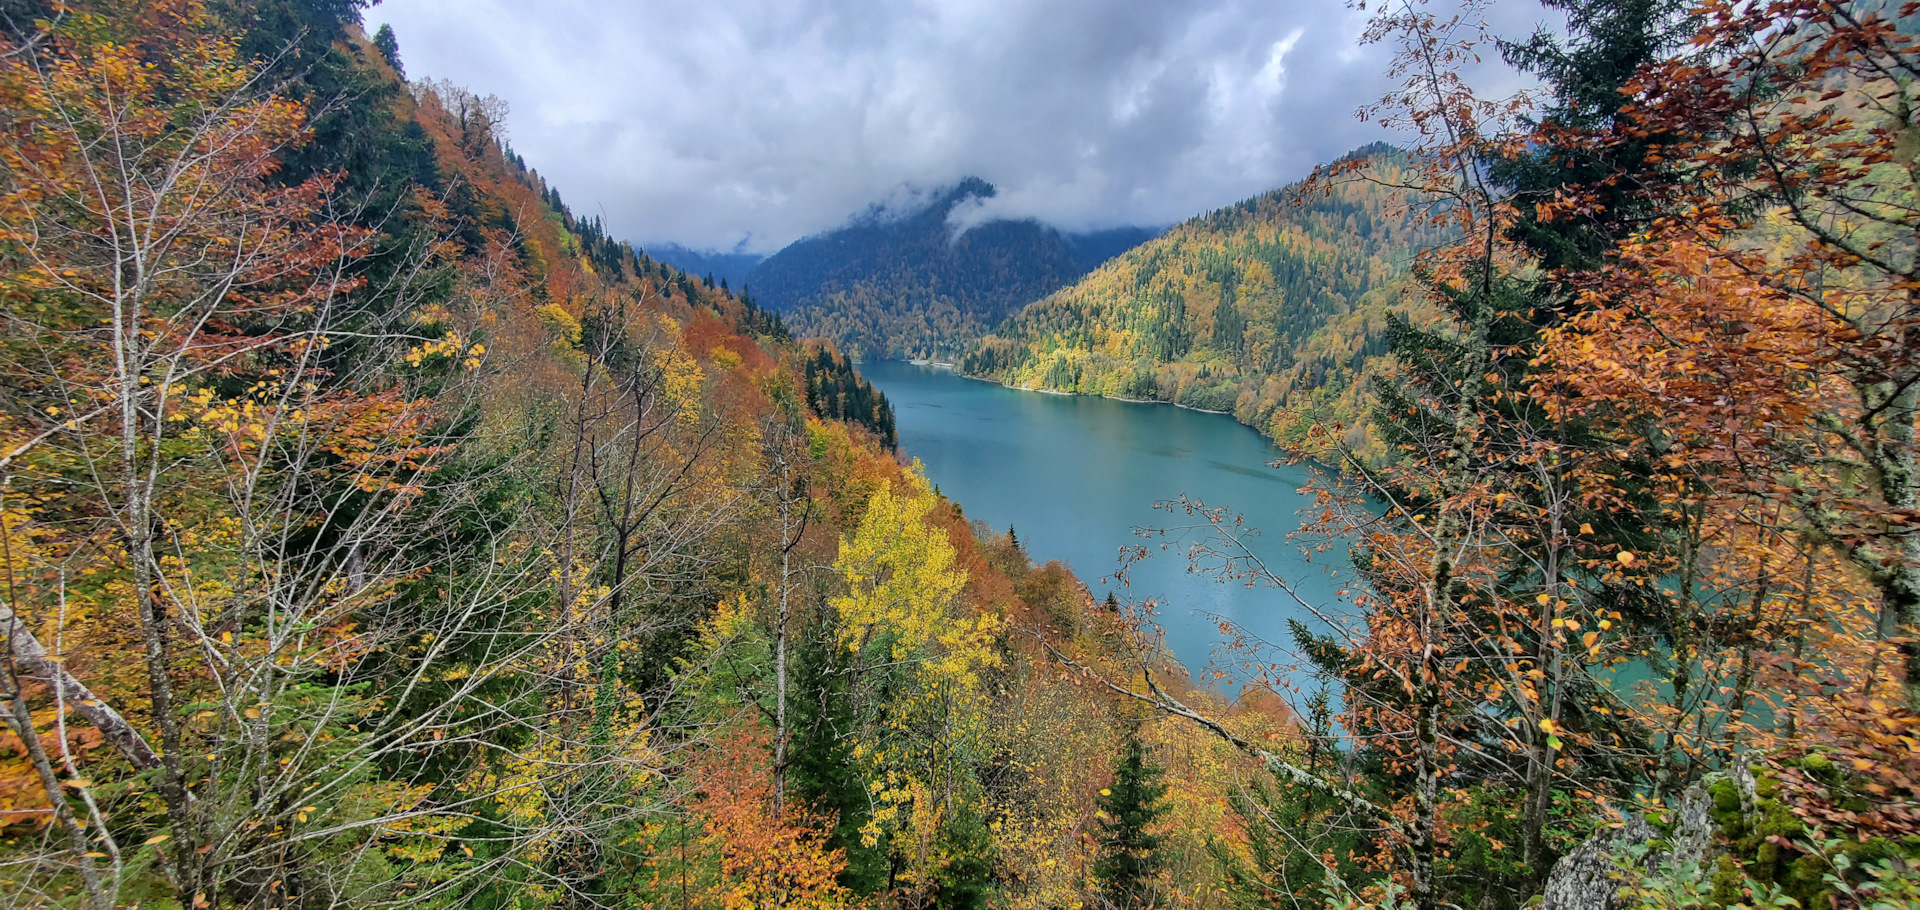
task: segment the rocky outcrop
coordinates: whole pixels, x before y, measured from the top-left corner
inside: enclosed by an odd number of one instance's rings
[[[1714,839],[1715,823],[1710,814],[1712,799],[1708,791],[1712,778],[1688,789],[1673,806],[1672,830],[1663,833],[1638,814],[1629,816],[1620,826],[1601,831],[1565,854],[1549,873],[1539,910],[1617,910],[1623,870],[1619,859],[1637,848],[1657,844],[1661,848],[1644,852],[1638,870],[1651,873],[1664,867],[1705,863]],[[1751,812],[1755,787],[1753,776],[1744,768],[1737,768],[1723,776],[1731,777],[1743,797],[1744,808]]]
[[[1628,818],[1621,827],[1600,832],[1578,845],[1556,863],[1549,875],[1543,894],[1540,910],[1613,910],[1620,884],[1617,880],[1620,870],[1615,858],[1631,847],[1650,842],[1659,833],[1642,818],[1636,815]]]

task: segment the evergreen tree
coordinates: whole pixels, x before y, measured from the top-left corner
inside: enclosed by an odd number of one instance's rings
[[[856,708],[842,649],[832,646],[830,634],[805,636],[798,644],[795,657],[794,735],[787,774],[790,787],[802,804],[834,820],[828,844],[846,851],[847,865],[839,877],[842,884],[859,895],[880,893],[889,883],[889,844],[884,830],[873,845],[862,841],[861,830],[871,817],[872,803],[852,750]]]
[[[1228,802],[1247,838],[1239,850],[1218,839],[1210,841],[1207,849],[1219,866],[1237,906],[1285,906],[1296,896],[1366,885],[1377,879],[1377,873],[1352,859],[1365,853],[1364,837],[1343,822],[1342,806],[1329,795],[1282,780],[1253,780],[1244,792],[1234,794]],[[1336,741],[1331,687],[1323,686],[1309,697],[1305,729],[1307,745],[1305,767],[1309,773],[1324,775],[1346,761]],[[1327,855],[1336,858],[1333,864],[1326,863]]]
[[[941,833],[949,860],[940,874],[934,892],[934,906],[940,910],[983,910],[990,906],[993,895],[994,845],[992,834],[973,807],[958,805],[955,817],[944,826]]]
[[[1543,5],[1566,12],[1570,28],[1565,36],[1544,29],[1525,41],[1502,44],[1503,55],[1517,68],[1540,77],[1548,86],[1551,99],[1538,120],[1550,129],[1525,152],[1495,165],[1493,177],[1512,191],[1518,215],[1510,237],[1528,249],[1546,270],[1591,268],[1599,264],[1618,238],[1658,214],[1650,188],[1673,179],[1668,167],[1654,152],[1670,137],[1640,134],[1617,144],[1600,145],[1577,138],[1589,133],[1608,134],[1618,129],[1618,118],[1629,97],[1621,91],[1641,69],[1683,45],[1699,23],[1689,12],[1691,4],[1666,0],[1545,0]],[[1537,206],[1568,186],[1600,194],[1601,204],[1579,213],[1546,219]],[[1572,131],[1566,141],[1556,141],[1562,129]]]
[[[1155,888],[1153,879],[1162,864],[1160,836],[1151,830],[1166,811],[1161,802],[1167,787],[1161,781],[1162,769],[1148,760],[1145,748],[1136,734],[1128,737],[1111,786],[1101,792],[1100,850],[1092,869],[1104,900],[1114,908],[1140,908],[1152,905]]]
[[[396,35],[390,24],[382,24],[373,37],[373,43],[397,74],[404,80],[405,74],[399,53]]]

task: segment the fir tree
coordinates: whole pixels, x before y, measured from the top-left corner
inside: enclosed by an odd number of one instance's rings
[[[1152,906],[1155,888],[1153,880],[1163,861],[1160,855],[1161,837],[1151,830],[1166,810],[1161,801],[1167,786],[1160,781],[1163,770],[1150,762],[1137,735],[1129,735],[1111,787],[1101,792],[1100,850],[1092,869],[1104,900],[1114,908],[1138,908]]]
[[[405,79],[405,72],[400,58],[396,35],[390,24],[382,24],[373,37],[373,44],[401,78]]]

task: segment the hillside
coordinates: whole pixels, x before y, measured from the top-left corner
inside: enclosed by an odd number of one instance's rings
[[[498,138],[499,103],[444,82],[403,81],[395,36],[364,37],[354,4],[243,0],[219,6],[76,2],[71,19],[27,1],[40,33],[0,35],[0,159],[9,163],[0,187],[0,471],[8,728],[0,740],[0,904],[69,907],[751,907],[761,883],[776,880],[795,906],[921,906],[955,892],[1035,908],[1085,903],[1105,788],[1130,741],[1243,767],[1230,748],[1172,720],[1123,722],[1116,698],[1054,673],[1052,652],[1116,673],[1111,646],[1129,633],[1059,564],[1035,565],[1013,540],[970,521],[895,453],[891,406],[829,342],[796,340],[776,314],[609,237]],[[1168,868],[1215,889],[1209,826],[1166,835],[1188,858]],[[1229,792],[1196,767],[1166,773],[1217,821]],[[119,283],[115,251],[135,245],[160,277],[145,285]],[[281,47],[298,52],[297,69],[261,71]],[[109,118],[121,104],[145,111],[132,125]],[[1246,716],[1247,728],[1278,731],[1277,717]]]
[[[1372,182],[1340,177],[1324,195],[1292,185],[1195,218],[1107,263],[1075,284],[1022,309],[971,348],[958,364],[962,372],[1020,387],[1176,403],[1200,409],[1228,412],[1263,431],[1285,435],[1299,422],[1336,420],[1353,425],[1365,376],[1377,369],[1372,358],[1386,350],[1386,315],[1397,307],[1414,252],[1441,239],[1434,230],[1396,213],[1392,196]],[[1405,167],[1404,159],[1382,144],[1352,153],[1375,158],[1381,180],[1390,183]]]
[[[502,103],[445,82],[406,81],[394,32],[362,33],[362,0],[0,0],[0,876],[0,908],[279,910],[342,908],[680,910],[1918,910],[1920,890],[1920,173],[1920,43],[1850,3],[1583,5],[1518,56],[1549,90],[1536,120],[1459,99],[1472,29],[1393,6],[1369,30],[1397,48],[1391,72],[1436,83],[1386,99],[1383,122],[1409,124],[1419,155],[1373,147],[1374,177],[1444,197],[1456,234],[1410,282],[1405,253],[1442,238],[1394,214],[1377,183],[1345,183],[1301,202],[1277,193],[1196,220],[1020,315],[974,364],[1071,388],[1233,407],[1279,431],[1350,403],[1309,394],[1380,368],[1374,326],[1405,290],[1431,308],[1385,333],[1394,370],[1368,425],[1401,456],[1383,471],[1327,445],[1351,472],[1319,481],[1298,538],[1341,587],[1322,604],[1257,558],[1248,535],[1287,531],[1294,516],[1179,500],[1123,559],[1156,552],[1329,620],[1236,650],[1251,687],[1234,703],[1179,673],[1122,571],[1106,600],[965,511],[894,447],[891,407],[832,341],[796,338],[777,313],[613,239],[501,140]],[[975,444],[997,471],[1024,466]]]
[[[744,280],[756,298],[783,315],[798,335],[830,339],[857,358],[955,357],[970,342],[1016,309],[1068,284],[1112,256],[1151,237],[1151,231],[1124,228],[1073,236],[1031,220],[987,222],[956,235],[950,220],[955,210],[996,192],[987,182],[972,177],[933,195],[928,202],[903,212],[875,208],[841,228],[795,242],[756,266]]]

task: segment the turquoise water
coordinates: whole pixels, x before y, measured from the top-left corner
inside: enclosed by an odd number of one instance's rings
[[[1268,642],[1291,646],[1287,620],[1299,618],[1321,629],[1309,611],[1280,589],[1222,580],[1207,571],[1190,571],[1187,541],[1140,537],[1133,529],[1195,524],[1199,519],[1154,507],[1184,495],[1211,507],[1227,507],[1261,532],[1252,548],[1275,574],[1288,580],[1305,599],[1338,615],[1335,573],[1349,569],[1343,550],[1303,556],[1303,541],[1288,540],[1312,500],[1298,490],[1310,480],[1307,467],[1268,465],[1280,455],[1261,435],[1227,417],[1166,406],[1018,391],[903,362],[876,362],[859,368],[894,403],[902,451],[924,463],[928,476],[973,519],[983,520],[1001,532],[1011,525],[1034,561],[1063,560],[1100,599],[1113,590],[1126,601],[1154,600],[1167,645],[1198,679],[1220,670],[1231,680],[1248,678],[1242,658],[1226,650],[1225,620]],[[1152,556],[1133,567],[1124,589],[1113,580],[1124,547],[1152,547]]]

